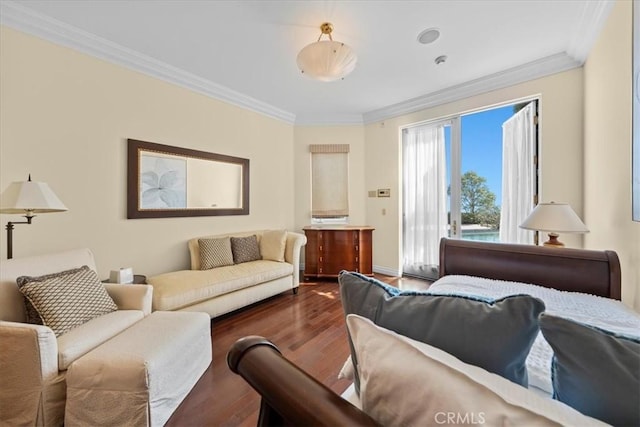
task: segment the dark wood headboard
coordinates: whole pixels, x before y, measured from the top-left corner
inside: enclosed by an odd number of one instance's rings
[[[440,243],[440,265],[439,276],[454,275],[468,275],[501,280],[523,282],[566,291],[581,292],[621,300],[621,272],[619,260],[616,252],[563,248],[559,249],[539,246],[471,241],[443,238]]]

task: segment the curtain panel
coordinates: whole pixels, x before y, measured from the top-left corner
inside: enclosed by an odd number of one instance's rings
[[[533,232],[518,227],[528,216],[534,207],[534,197],[536,174],[536,167],[534,163],[535,153],[535,103],[531,102],[503,123],[503,152],[502,201],[500,221],[500,242],[528,244],[533,243]]]
[[[447,236],[447,202],[446,170],[444,124],[437,124],[405,129],[403,133],[403,188],[404,238],[404,272],[416,274],[421,271],[430,275],[428,270],[437,267],[439,260],[439,243],[441,238]]]

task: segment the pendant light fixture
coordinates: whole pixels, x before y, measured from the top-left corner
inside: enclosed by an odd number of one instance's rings
[[[357,60],[357,56],[351,47],[343,43],[333,40],[331,34],[333,27],[331,23],[323,23],[320,27],[321,33],[317,41],[308,45],[301,50],[297,57],[297,64],[302,73],[311,78],[322,81],[328,82],[342,79],[354,70]],[[327,35],[329,40],[321,40],[323,35]]]

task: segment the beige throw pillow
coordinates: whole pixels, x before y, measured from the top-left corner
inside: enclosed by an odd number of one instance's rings
[[[270,260],[280,262],[285,262],[285,256],[286,240],[287,234],[286,230],[271,230],[264,232],[260,241],[260,252],[263,260]]]
[[[233,265],[234,263],[230,237],[224,237],[222,238],[218,238],[198,239],[200,254],[200,270],[206,270],[218,267]]]
[[[92,319],[117,310],[117,306],[107,292],[94,271],[87,266],[83,267],[38,277],[21,276],[17,280],[18,288],[33,306],[41,319],[43,324],[51,328],[57,337],[70,330],[87,322]]]
[[[450,354],[427,344],[413,340],[378,326],[368,319],[352,314],[347,316],[347,325],[359,363],[360,395],[363,410],[382,425],[391,426],[463,425],[512,426],[605,426],[600,421],[582,414],[561,402],[539,396],[533,392],[500,376],[461,361]]]

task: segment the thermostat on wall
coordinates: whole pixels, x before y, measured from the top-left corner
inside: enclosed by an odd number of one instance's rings
[[[377,196],[380,197],[390,197],[390,189],[378,189],[377,192]]]

